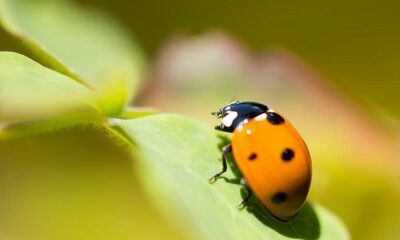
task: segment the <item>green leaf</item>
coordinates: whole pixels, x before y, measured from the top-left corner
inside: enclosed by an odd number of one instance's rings
[[[111,18],[106,15],[90,9],[83,9],[68,1],[40,0],[0,0],[0,20],[5,29],[32,50],[41,63],[80,82],[91,86],[100,92],[100,105],[104,113],[111,116],[120,113],[125,105],[130,101],[137,88],[143,65],[143,57],[141,51],[135,46],[135,42],[124,29]]]
[[[0,127],[0,136],[4,136],[5,132],[4,128],[8,129],[11,123],[15,131],[16,124],[25,128],[32,122],[39,122],[45,119],[58,118],[59,122],[54,119],[48,124],[42,123],[37,125],[36,130],[30,129],[35,132],[48,126],[57,127],[62,119],[64,125],[76,122],[87,121],[93,118],[99,118],[99,111],[96,102],[96,96],[94,91],[75,81],[73,81],[68,77],[43,66],[22,55],[11,52],[0,52],[0,122],[4,122]],[[66,113],[71,113],[67,117]]]
[[[207,179],[222,167],[219,160],[221,156],[220,148],[228,142],[226,135],[219,135],[210,127],[188,118],[175,115],[160,114],[131,120],[119,120],[114,123],[119,124],[115,129],[133,143],[134,150],[140,157],[138,171],[153,200],[157,202],[175,220],[186,229],[196,228],[202,239],[288,239],[292,238],[315,239],[349,239],[347,231],[341,222],[331,213],[319,205],[307,203],[295,219],[287,223],[283,223],[273,218],[260,204],[255,198],[251,198],[248,206],[241,211],[237,207],[244,194],[234,167],[231,160],[231,169],[213,184],[209,183]]]

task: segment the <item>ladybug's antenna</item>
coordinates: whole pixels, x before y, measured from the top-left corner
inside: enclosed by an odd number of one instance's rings
[[[236,94],[235,96],[233,96],[229,102],[229,103],[238,102]]]

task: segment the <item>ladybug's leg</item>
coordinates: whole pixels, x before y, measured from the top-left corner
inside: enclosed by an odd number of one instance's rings
[[[214,129],[219,131],[226,132],[231,132],[231,130],[230,130],[223,125],[221,124],[222,125],[218,125],[214,127]]]
[[[240,209],[244,208],[247,204],[248,201],[252,195],[252,191],[248,186],[247,182],[243,177],[241,180],[241,183],[245,188],[247,192],[247,196],[242,200],[238,206],[239,210]]]
[[[218,125],[213,128],[216,130],[222,131],[222,129],[220,125]]]
[[[214,182],[219,176],[226,172],[227,168],[226,154],[232,151],[232,149],[231,144],[229,144],[222,148],[222,162],[223,166],[221,171],[214,175],[210,178],[209,179],[210,182]]]

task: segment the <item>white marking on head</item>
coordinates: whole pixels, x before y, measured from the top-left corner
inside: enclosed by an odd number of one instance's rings
[[[268,109],[267,112],[276,112],[272,109]]]
[[[226,116],[224,118],[223,116],[222,122],[226,127],[230,127],[238,115],[238,113],[234,111],[228,111]]]
[[[252,131],[249,129],[247,129],[246,132],[247,135],[251,135]]]
[[[267,115],[266,113],[263,113],[259,115],[254,118],[256,121],[261,121],[266,119]]]

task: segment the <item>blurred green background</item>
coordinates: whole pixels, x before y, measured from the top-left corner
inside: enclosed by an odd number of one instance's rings
[[[207,114],[231,99],[235,95],[241,99],[252,99],[264,102],[285,113],[302,133],[313,155],[314,176],[309,200],[325,205],[343,219],[354,239],[396,239],[400,234],[397,227],[400,221],[399,150],[400,84],[399,80],[400,50],[400,3],[393,1],[270,1],[229,2],[225,1],[136,1],[78,0],[82,6],[99,9],[112,15],[131,32],[147,54],[148,63],[147,81],[135,103],[159,108],[163,111],[183,113],[203,120],[211,125],[217,122]],[[77,127],[68,130],[42,134],[29,138],[0,142],[1,170],[0,192],[3,197],[1,201],[0,238],[15,239],[130,239],[179,238],[191,229],[181,229],[152,205],[131,170],[135,165],[124,149],[97,127]],[[0,50],[15,50],[28,53],[1,31]]]
[[[188,1],[176,0],[155,2],[142,0],[128,1],[114,0],[79,0],[83,5],[99,7],[112,14],[117,18],[134,33],[139,42],[151,56],[156,53],[167,37],[179,33],[199,34],[212,29],[221,29],[232,33],[239,38],[254,51],[261,51],[269,47],[281,47],[289,49],[299,55],[312,65],[343,91],[363,102],[376,104],[386,110],[400,115],[400,100],[398,95],[400,74],[398,70],[400,66],[400,3],[396,1],[385,0],[381,1],[318,1],[314,0],[302,1],[266,1],[250,0],[245,2],[237,1],[218,1],[202,0]]]

